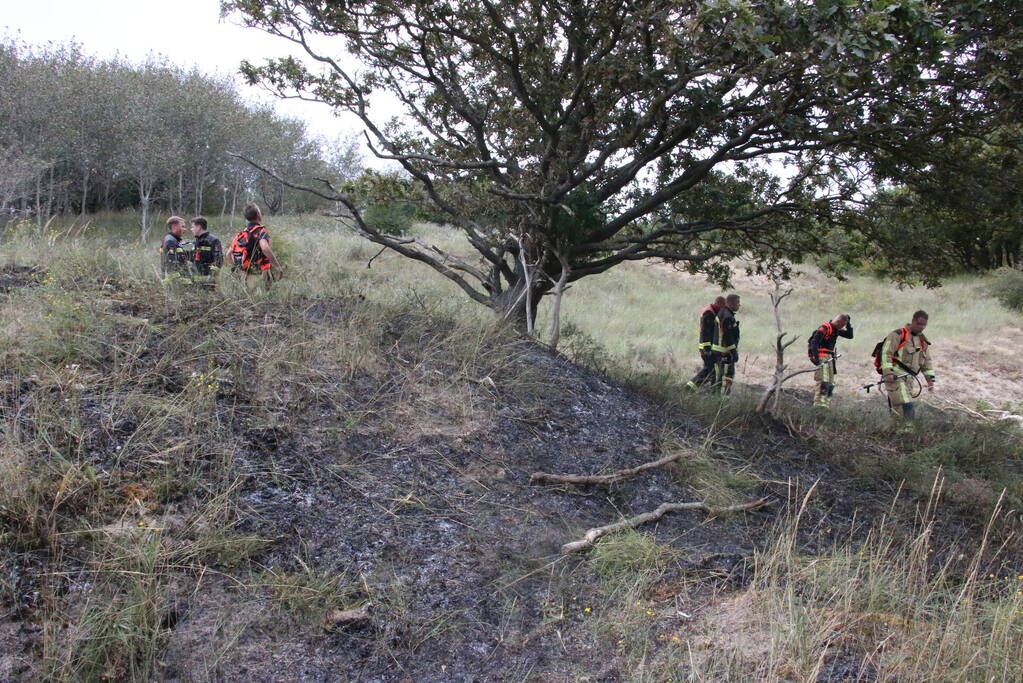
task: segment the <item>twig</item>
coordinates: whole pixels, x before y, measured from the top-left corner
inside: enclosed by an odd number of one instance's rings
[[[535,472],[530,477],[530,483],[544,482],[555,483],[588,484],[609,484],[635,475],[646,470],[657,468],[678,460],[691,454],[687,452],[679,452],[664,457],[658,460],[642,464],[636,467],[621,470],[605,475],[588,475],[554,474],[542,472]]]
[[[768,498],[762,498],[757,500],[741,504],[723,507],[712,507],[703,502],[673,503],[664,503],[653,511],[637,515],[615,523],[590,529],[584,535],[582,539],[564,544],[560,550],[564,554],[584,551],[593,547],[596,541],[606,535],[632,528],[661,519],[666,513],[685,510],[702,510],[711,516],[717,516],[724,513],[757,509],[769,505]]]
[[[367,603],[360,608],[345,610],[335,609],[325,615],[324,625],[327,629],[344,624],[370,620],[370,615],[369,610],[373,603]]]
[[[372,257],[368,260],[366,265],[367,269],[370,269],[373,261],[383,253],[388,247],[384,246]]]

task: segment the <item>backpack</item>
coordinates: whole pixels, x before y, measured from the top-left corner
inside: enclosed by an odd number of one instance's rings
[[[881,354],[885,339],[883,339],[876,344],[871,354],[875,370],[878,374],[882,374],[881,363],[882,363]],[[906,327],[898,329],[900,336],[898,345],[893,356],[897,354],[905,346],[909,339],[910,333]]]
[[[235,269],[249,270],[254,261],[258,262],[262,260],[262,255],[259,245],[259,240],[254,233],[263,228],[259,224],[244,228],[235,235],[228,252],[229,261]]]
[[[819,357],[815,356],[812,350],[812,343],[814,335],[823,328],[821,327],[827,326],[828,329],[825,336],[830,336],[833,332],[833,327],[829,321],[824,323],[813,332],[807,340],[807,351],[810,362],[816,365],[819,361]]]

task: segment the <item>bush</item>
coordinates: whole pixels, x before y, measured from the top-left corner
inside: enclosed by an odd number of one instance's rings
[[[370,205],[363,213],[363,219],[369,226],[385,234],[400,236],[406,234],[416,219],[416,207],[409,202],[397,201],[379,203]]]
[[[991,294],[1006,307],[1016,311],[1023,311],[1023,270],[1011,268],[1003,268],[996,272],[995,279],[991,289]]]

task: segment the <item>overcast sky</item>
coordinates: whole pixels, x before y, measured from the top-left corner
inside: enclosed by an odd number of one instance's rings
[[[265,57],[281,56],[293,51],[287,41],[269,36],[260,31],[241,27],[233,20],[220,20],[218,0],[19,0],[0,0],[0,35],[13,36],[33,45],[73,40],[80,43],[85,52],[103,57],[119,54],[137,62],[153,53],[165,55],[172,61],[186,67],[197,66],[205,72],[235,75],[244,96],[252,101],[271,102],[281,114],[305,120],[313,134],[333,138],[361,129],[360,123],[351,116],[335,117],[327,105],[296,101],[279,101],[258,88],[242,84],[237,75],[238,64],[244,59],[258,62]]]

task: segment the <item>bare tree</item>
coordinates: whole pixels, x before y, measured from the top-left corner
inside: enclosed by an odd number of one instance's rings
[[[787,334],[784,330],[781,316],[780,307],[783,300],[792,294],[794,288],[785,285],[781,277],[775,273],[773,277],[773,289],[769,294],[773,309],[777,333],[775,344],[775,366],[771,385],[761,398],[756,407],[756,413],[777,413],[784,383],[799,375],[813,372],[817,369],[813,367],[789,372],[784,356],[785,352],[798,338],[795,334],[786,340]]]

